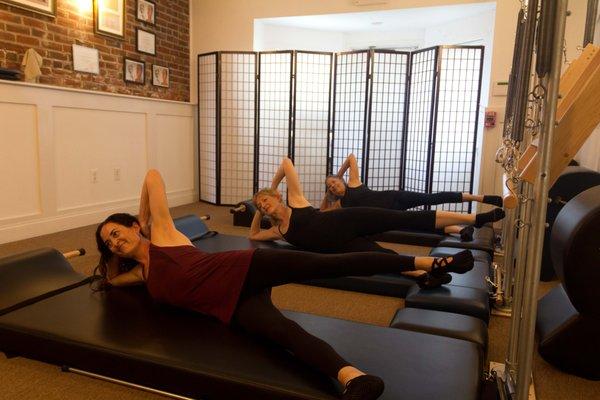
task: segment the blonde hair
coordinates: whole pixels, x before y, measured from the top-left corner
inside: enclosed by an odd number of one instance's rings
[[[253,195],[252,200],[253,205],[258,209],[260,209],[258,202],[258,196],[264,195],[274,197],[279,197],[281,201],[280,192],[276,189],[266,188],[261,189]],[[276,226],[281,224],[281,220],[273,216],[267,215],[272,225]]]

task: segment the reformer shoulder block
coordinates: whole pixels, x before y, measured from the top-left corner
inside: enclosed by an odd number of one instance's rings
[[[455,254],[463,250],[462,248],[454,247],[436,247],[431,249],[429,255],[433,257],[441,257],[450,256]],[[482,250],[474,249],[469,249],[473,256],[475,261],[478,261],[490,264],[492,260],[492,256],[487,252]]]
[[[442,311],[459,314],[468,315],[478,318],[487,323],[490,315],[489,298],[487,291],[467,287],[451,285],[445,285],[435,289],[422,290],[417,286],[410,289],[405,299],[405,306],[409,307]]]
[[[155,304],[142,287],[114,288],[104,293],[93,293],[86,287],[78,287],[0,317],[0,350],[18,353],[25,357],[83,370],[193,398],[229,399],[332,400],[339,398],[339,389],[334,381],[319,374],[277,346],[256,339],[197,314]],[[474,400],[478,398],[481,358],[478,346],[468,341],[293,312],[283,312],[306,330],[329,343],[349,362],[383,378],[387,387],[380,400],[421,400],[425,399]]]
[[[478,345],[482,351],[482,354],[486,354],[488,341],[488,327],[482,320],[470,316],[439,311],[422,309],[408,308],[402,308],[397,311],[389,327],[419,332],[465,340],[472,342]]]
[[[484,251],[493,257],[495,244],[495,234],[492,225],[488,224],[480,228],[474,230],[473,240],[468,242],[462,241],[458,235],[446,235],[443,239],[439,241],[438,246],[443,247],[454,247],[462,249],[476,249]]]
[[[175,227],[182,233],[192,241],[199,239],[203,235],[209,231],[206,225],[198,216],[189,214],[185,216],[174,219]]]
[[[489,275],[489,264],[476,261],[475,260],[473,269],[464,274],[451,273],[452,277],[452,281],[446,286],[458,286],[482,290],[485,292],[489,292],[490,288],[486,280]]]
[[[87,282],[86,277],[74,271],[69,263],[60,252],[51,248],[44,248],[0,259],[0,315],[14,309],[27,304],[69,286]]]

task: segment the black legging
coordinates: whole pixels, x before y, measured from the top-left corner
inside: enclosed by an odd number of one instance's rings
[[[321,254],[288,250],[268,249],[257,249],[253,256],[232,322],[249,333],[267,338],[292,352],[299,359],[331,377],[336,378],[340,369],[351,364],[345,360],[328,344],[307,332],[295,322],[288,319],[272,304],[270,297],[270,287],[312,279],[331,278],[346,276],[368,276],[377,273],[396,273],[414,270],[414,257],[388,253],[364,252],[348,254]]]
[[[421,193],[409,191],[398,191],[394,199],[394,202],[391,208],[398,210],[405,210],[416,207],[421,206],[434,205],[450,203],[459,203],[463,202],[462,193],[460,192],[448,192],[426,193]]]
[[[300,248],[321,253],[339,253],[341,248],[349,248],[349,243],[359,238],[392,230],[401,229],[435,232],[436,211],[399,211],[379,208],[365,207],[342,208],[324,212],[316,211],[311,208],[293,208],[290,225],[284,237],[290,243]]]

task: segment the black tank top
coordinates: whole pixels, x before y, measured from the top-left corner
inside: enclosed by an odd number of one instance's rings
[[[346,191],[344,197],[341,198],[341,207],[365,207],[388,208],[392,208],[396,197],[397,191],[374,191],[368,188],[363,183],[359,186],[354,188],[346,187]]]
[[[331,229],[332,219],[329,213],[320,212],[311,206],[298,208],[290,207],[292,210],[287,232],[282,235],[286,241],[293,245],[306,250],[318,252],[327,252],[340,245],[339,241],[335,234],[335,229]]]

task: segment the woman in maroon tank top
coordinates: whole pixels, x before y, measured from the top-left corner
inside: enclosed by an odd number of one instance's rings
[[[313,279],[358,275],[368,276],[378,273],[396,273],[418,269],[429,271],[445,271],[463,273],[473,268],[473,259],[470,252],[464,252],[448,258],[414,257],[372,252],[327,255],[286,250],[260,249],[207,254],[197,249],[188,238],[176,229],[168,208],[164,183],[158,171],[152,170],[147,173],[142,189],[139,218],[126,214],[113,214],[97,227],[96,238],[101,257],[98,268],[105,285],[124,286],[145,283],[151,296],[159,301],[207,314],[248,333],[266,338],[290,351],[303,362],[338,380],[343,389],[342,399],[377,399],[384,390],[383,381],[378,377],[366,374],[348,362],[324,341],[311,335],[295,322],[286,318],[271,302],[270,289],[274,286]]]

